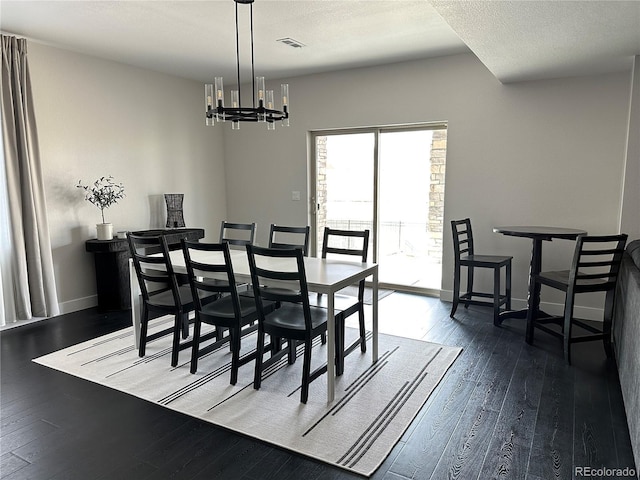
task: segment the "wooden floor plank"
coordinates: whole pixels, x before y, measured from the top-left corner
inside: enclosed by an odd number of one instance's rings
[[[541,395],[540,404],[537,414],[534,436],[531,449],[528,474],[551,480],[572,478],[573,456],[573,420],[574,398],[574,384],[573,369],[565,364],[561,356],[549,357],[545,371],[545,378]]]
[[[495,347],[483,372],[466,404],[449,442],[446,446],[437,465],[430,478],[437,479],[447,478],[456,479],[468,479],[477,478],[481,466],[486,455],[499,414],[501,410],[515,365],[523,347],[523,343],[510,338],[509,333],[501,336]]]
[[[451,435],[460,419],[460,414],[477,385],[477,380],[486,366],[488,360],[500,337],[493,329],[489,335],[485,330],[476,329],[474,338],[464,349],[459,358],[451,368],[452,372],[438,387],[427,401],[422,415],[417,422],[404,448],[389,470],[394,473],[409,478],[429,478],[440,459],[441,451],[434,449],[433,445],[445,445],[449,442]]]
[[[12,453],[8,453],[0,456],[0,473],[3,478],[16,472],[29,465],[29,463]]]
[[[547,357],[544,353],[536,349],[525,346],[522,350],[511,379],[487,453],[480,474],[480,479],[521,478],[526,477],[530,452],[542,390]]]
[[[590,371],[583,369],[577,369],[575,373],[575,398],[581,400],[575,402],[574,413],[574,465],[595,468],[619,468],[613,429],[609,401],[607,374],[606,369],[599,368],[595,371]]]

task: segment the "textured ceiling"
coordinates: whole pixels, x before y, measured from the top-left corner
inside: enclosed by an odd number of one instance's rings
[[[587,74],[629,69],[634,55],[640,55],[640,1],[518,1],[292,0],[257,0],[254,5],[255,57],[256,72],[271,78],[294,76],[472,51],[498,79],[503,82]],[[2,31],[54,46],[201,81],[211,81],[213,76],[235,77],[235,4],[232,0],[182,1],[137,1],[133,0],[63,1],[0,0],[0,27]],[[249,6],[240,5],[241,63],[245,77],[249,63]],[[306,45],[298,50],[275,41],[289,36]]]
[[[432,0],[432,4],[465,43],[495,76],[503,82],[600,73],[630,69],[633,55],[640,55],[640,1],[452,1]]]
[[[1,1],[0,22],[2,30],[61,47],[152,69],[204,81],[216,75],[233,76],[236,60],[234,13],[235,3],[231,0],[185,1]],[[257,0],[254,5],[255,58],[256,70],[268,76],[292,76],[469,51],[451,29],[425,1],[361,1],[279,1]],[[250,63],[249,6],[239,4],[241,55],[243,66]],[[306,45],[301,49],[295,49],[275,41],[284,37],[291,37]]]

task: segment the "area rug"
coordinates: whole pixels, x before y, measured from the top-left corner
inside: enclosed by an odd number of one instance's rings
[[[139,358],[133,344],[132,327],[37,358],[34,362],[135,396],[157,404],[368,477],[379,467],[461,351],[457,348],[387,335],[379,335],[379,360],[373,364],[369,350],[365,355],[357,351],[346,357],[344,374],[336,379],[336,399],[329,405],[326,399],[326,375],[311,383],[308,404],[300,404],[300,390],[302,358],[289,366],[285,359],[265,372],[260,391],[253,388],[253,362],[240,368],[238,384],[229,385],[230,353],[226,345],[199,360],[197,374],[189,373],[189,352],[181,352],[181,363],[175,368],[170,367],[170,338],[166,336],[148,344],[146,357]],[[313,349],[312,357],[317,367],[326,357],[326,347],[318,342]],[[255,350],[255,333],[242,339],[243,353]],[[165,328],[172,320],[158,319],[149,331]],[[358,333],[348,328],[348,336],[355,337]]]

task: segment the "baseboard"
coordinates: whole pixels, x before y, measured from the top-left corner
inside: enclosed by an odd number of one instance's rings
[[[63,314],[70,313],[78,311],[97,306],[98,302],[97,294],[94,295],[59,303],[60,313]]]
[[[74,312],[97,306],[98,304],[97,295],[93,295],[87,297],[59,303],[60,315]],[[20,320],[0,326],[0,331],[2,331],[45,320],[51,317],[35,317],[28,320]]]
[[[574,317],[583,319],[603,322],[603,309],[576,305],[574,308]],[[553,315],[562,315],[564,308],[563,304],[548,302],[540,302],[540,308],[547,313]],[[512,298],[512,309],[525,309],[527,306],[527,300]],[[440,290],[440,300],[451,303],[453,298],[453,292],[449,290]]]

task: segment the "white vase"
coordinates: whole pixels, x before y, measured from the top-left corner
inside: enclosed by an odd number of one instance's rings
[[[113,225],[110,223],[101,223],[96,225],[97,233],[97,240],[113,240]]]

